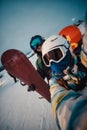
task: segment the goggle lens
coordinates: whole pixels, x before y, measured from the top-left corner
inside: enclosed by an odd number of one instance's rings
[[[33,40],[31,44],[31,46],[35,49],[37,49],[39,45],[42,45],[42,41],[38,38],[37,38]]]
[[[46,66],[50,66],[50,61],[58,62],[59,60],[63,58],[63,54],[60,48],[55,48],[57,49],[52,50],[44,55],[43,60],[44,58],[44,62]]]

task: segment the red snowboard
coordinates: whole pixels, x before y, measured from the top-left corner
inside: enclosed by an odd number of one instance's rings
[[[2,54],[1,59],[2,63],[4,67],[8,72],[9,73],[14,76],[21,80],[22,81],[26,84],[30,86],[33,84],[35,86],[35,90],[42,96],[50,102],[50,96],[49,87],[47,83],[43,80],[39,74],[35,69],[29,60],[21,51],[15,49],[11,49],[6,51]]]

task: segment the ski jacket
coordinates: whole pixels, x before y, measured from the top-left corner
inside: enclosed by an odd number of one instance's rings
[[[63,87],[62,87],[57,83],[55,79],[50,79],[49,83],[50,87],[51,99],[51,103],[54,116],[57,124],[58,130],[87,130],[87,97],[86,97],[78,92],[77,92],[73,90],[68,90]]]
[[[41,57],[39,56],[36,62],[36,64],[37,70],[43,79],[47,78],[47,80],[48,82],[51,77],[52,77],[51,73],[51,69],[45,66]]]

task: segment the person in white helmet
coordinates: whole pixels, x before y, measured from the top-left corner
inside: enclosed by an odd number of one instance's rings
[[[44,43],[42,47],[42,57],[43,61],[46,66],[51,68],[53,77],[57,80],[57,82],[67,89],[80,90],[84,88],[87,82],[87,68],[83,65],[81,61],[80,56],[77,57],[72,51],[70,47],[70,43],[63,37],[59,35],[55,36],[56,35],[49,37]]]
[[[82,86],[87,87],[87,64],[87,32],[86,32],[83,38],[83,44],[79,58],[76,58],[78,57],[74,55],[70,49],[70,48],[69,44],[67,40],[61,36],[55,36],[55,35],[50,37],[43,43],[42,48],[42,57],[43,61],[46,66],[50,67],[53,73],[53,77],[49,80],[50,89],[51,97],[51,103],[54,116],[55,117],[58,128],[58,130],[87,130],[87,96],[85,96],[74,90],[79,90],[83,88]],[[65,82],[61,85],[58,80],[61,79]],[[85,50],[84,48],[85,46]]]

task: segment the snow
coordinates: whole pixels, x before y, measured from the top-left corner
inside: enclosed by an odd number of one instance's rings
[[[19,81],[16,83],[15,84],[13,78],[9,76],[7,72],[5,70],[1,72],[0,71],[0,75],[2,75],[2,77],[0,79],[0,130],[57,130],[56,123],[54,119],[51,107],[51,104],[43,98],[40,99],[41,95],[40,95],[36,92],[27,92],[27,84],[26,86],[22,86]]]

